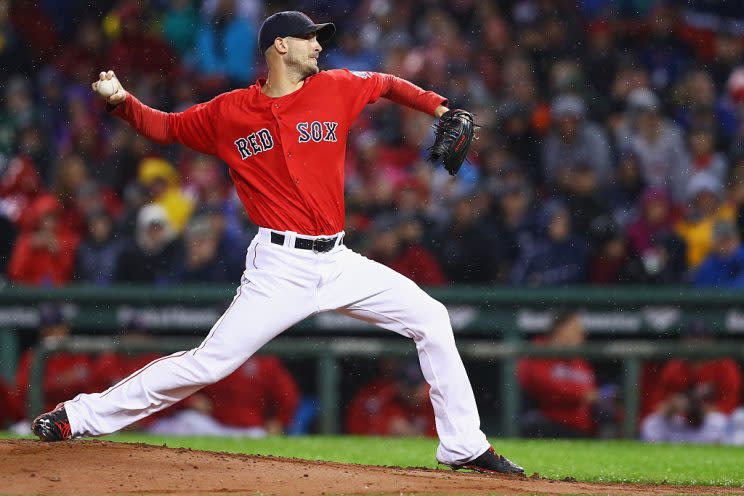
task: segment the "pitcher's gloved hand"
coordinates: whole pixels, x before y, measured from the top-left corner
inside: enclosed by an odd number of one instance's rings
[[[429,148],[430,152],[429,160],[434,163],[441,160],[446,170],[453,176],[457,173],[466,157],[474,135],[476,125],[470,112],[460,109],[451,109],[443,114],[436,125],[435,143]]]

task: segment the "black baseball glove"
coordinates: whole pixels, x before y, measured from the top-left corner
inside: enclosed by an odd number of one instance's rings
[[[458,172],[467,154],[474,135],[476,125],[470,112],[460,109],[450,109],[442,115],[435,126],[436,132],[434,144],[429,148],[430,152],[429,160],[434,163],[441,160],[446,170],[453,176]]]

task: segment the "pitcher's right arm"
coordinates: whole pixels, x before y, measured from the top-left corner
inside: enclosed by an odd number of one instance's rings
[[[195,105],[182,112],[172,113],[163,112],[145,105],[124,89],[113,71],[100,72],[98,81],[92,83],[92,89],[97,92],[99,82],[105,80],[113,80],[117,90],[108,97],[103,97],[107,103],[107,109],[130,124],[138,133],[157,143],[166,145],[177,142],[202,153],[216,154],[215,136],[216,110],[215,100],[205,103]]]

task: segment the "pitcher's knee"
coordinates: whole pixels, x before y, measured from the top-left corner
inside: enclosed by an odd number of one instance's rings
[[[448,311],[442,303],[432,298],[431,298],[425,309],[423,309],[425,316],[425,321],[424,330],[427,335],[434,335],[447,336],[452,335],[452,329]]]
[[[190,350],[189,352],[191,365],[199,383],[206,386],[220,381],[234,371],[240,364],[235,364],[235,357],[226,357],[220,358],[211,356],[206,353],[201,353],[205,350]]]

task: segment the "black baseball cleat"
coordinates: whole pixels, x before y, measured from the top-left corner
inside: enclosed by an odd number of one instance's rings
[[[70,424],[63,403],[59,403],[55,409],[39,416],[33,421],[31,428],[32,432],[42,441],[51,442],[66,440],[72,438]]]
[[[515,464],[505,457],[496,453],[492,446],[488,450],[476,458],[461,465],[451,465],[452,470],[457,470],[464,469],[487,474],[523,474],[525,469]]]

